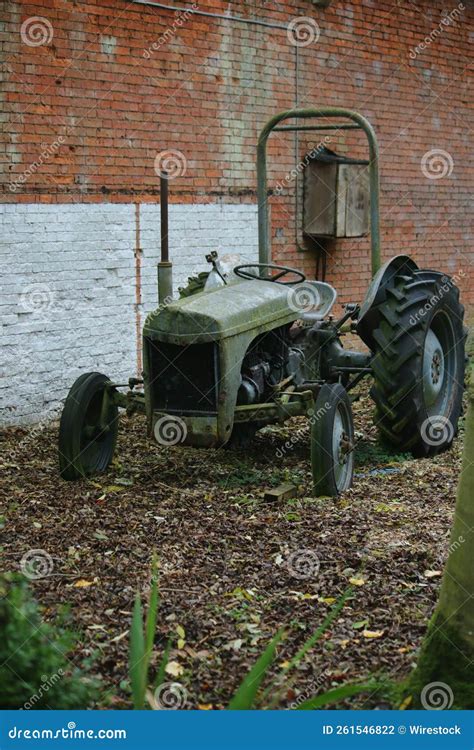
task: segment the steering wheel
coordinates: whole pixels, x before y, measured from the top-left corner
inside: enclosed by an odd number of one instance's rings
[[[289,267],[272,264],[255,263],[253,264],[245,264],[237,266],[233,269],[235,274],[242,278],[252,280],[258,279],[278,283],[284,285],[289,285],[305,281],[307,276],[298,270]],[[263,276],[257,275],[246,269],[271,270],[275,270],[279,272],[271,276]],[[294,274],[297,278],[293,280],[280,281],[280,279],[289,274]]]

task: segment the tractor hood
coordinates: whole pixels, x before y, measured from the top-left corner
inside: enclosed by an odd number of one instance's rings
[[[290,323],[299,317],[298,313],[289,306],[289,292],[299,285],[287,286],[255,278],[255,280],[243,281],[180,299],[158,309],[146,318],[143,335],[165,341],[184,344],[223,339],[252,329],[256,330]]]

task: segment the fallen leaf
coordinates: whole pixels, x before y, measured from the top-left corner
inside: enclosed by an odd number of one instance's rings
[[[352,627],[355,629],[365,628],[366,625],[368,625],[369,621],[368,619],[363,619],[365,620],[358,621],[352,624]]]
[[[226,650],[232,650],[236,651],[240,649],[243,643],[242,639],[238,638],[231,641],[222,647]]]
[[[363,637],[370,639],[374,639],[379,638],[383,636],[384,632],[383,630],[379,631],[364,630],[362,633]]]
[[[123,638],[127,636],[129,632],[128,628],[127,630],[126,630],[117,636],[111,639],[110,643],[116,643],[120,642]]]
[[[89,581],[84,579],[79,579],[79,580],[75,582],[73,586],[76,588],[86,588],[93,585],[94,583],[93,581]]]
[[[175,661],[171,661],[167,663],[165,669],[166,673],[174,677],[179,677],[185,671],[182,665]]]
[[[239,599],[245,599],[251,601],[254,596],[254,592],[250,589],[244,589],[241,587],[236,587],[233,591],[226,594],[227,596],[231,596],[235,597]]]
[[[427,570],[424,572],[424,576],[427,578],[432,578],[437,577],[442,575],[442,573],[441,571],[433,570]]]
[[[198,709],[201,710],[212,710],[213,708],[213,704],[209,703],[207,704],[198,704]]]
[[[365,584],[367,582],[362,578],[353,577],[349,578],[349,583],[356,586],[361,586]]]
[[[93,535],[97,540],[104,541],[108,539],[108,537],[106,533],[99,531],[98,531],[93,534]]]

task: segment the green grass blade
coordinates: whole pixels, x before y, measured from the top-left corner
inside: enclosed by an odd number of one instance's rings
[[[340,701],[350,696],[358,694],[362,692],[372,691],[378,687],[374,684],[367,684],[363,685],[359,684],[348,684],[326,692],[320,695],[315,696],[305,701],[294,709],[296,710],[314,710],[326,705]]]
[[[243,681],[228,706],[228,710],[248,710],[252,709],[260,685],[269,667],[273,661],[277,646],[283,637],[284,631],[280,630],[272,640]]]
[[[330,611],[321,624],[316,630],[307,640],[296,654],[290,661],[289,665],[282,671],[285,673],[289,672],[293,668],[298,665],[301,660],[306,654],[315,644],[321,637],[329,627],[342,609],[348,597],[352,593],[352,589],[348,589],[333,606]]]
[[[171,648],[172,642],[172,638],[170,637],[165,648],[157,673],[155,681],[155,688],[159,687],[165,680],[166,674],[166,667],[169,659],[169,655]]]
[[[143,629],[143,620],[141,600],[138,593],[135,599],[130,634],[129,674],[132,692],[133,702],[134,709],[142,709],[144,705],[146,686],[145,643]]]
[[[329,627],[344,605],[345,602],[353,589],[348,589],[333,606],[330,611],[321,624],[311,636],[306,641],[301,648],[279,675],[265,691],[263,695],[263,702],[266,701],[270,693],[274,694],[273,698],[268,707],[269,709],[273,709],[278,703],[284,690],[291,686],[291,682],[286,682],[279,690],[276,686],[282,678],[295,668],[306,654],[315,644]]]
[[[147,669],[154,643],[156,628],[158,605],[157,565],[156,558],[154,558],[152,564],[151,585],[148,610],[146,619],[145,632],[145,648],[147,665]]]

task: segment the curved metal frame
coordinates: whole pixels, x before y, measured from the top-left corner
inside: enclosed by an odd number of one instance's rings
[[[271,255],[269,241],[269,231],[267,193],[267,169],[266,146],[269,135],[284,120],[292,118],[300,119],[330,117],[343,117],[351,120],[356,124],[309,126],[297,125],[281,128],[287,131],[312,130],[363,129],[367,137],[369,148],[370,220],[371,258],[372,276],[376,273],[380,266],[379,192],[378,145],[375,133],[370,123],[360,114],[351,110],[337,107],[322,107],[324,108],[293,109],[282,112],[270,119],[260,133],[257,149],[257,187],[258,209],[259,262],[265,264],[271,263]]]

